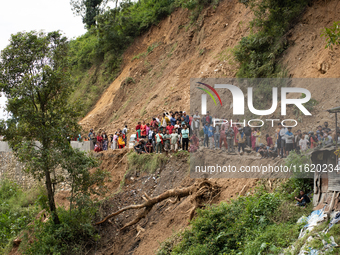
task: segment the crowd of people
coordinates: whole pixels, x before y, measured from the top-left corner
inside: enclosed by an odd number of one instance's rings
[[[134,149],[138,154],[147,153],[177,152],[179,150],[189,150],[189,140],[190,138],[191,149],[194,148],[198,149],[199,145],[199,140],[195,134],[192,134],[192,130],[190,126],[193,118],[188,116],[185,111],[170,111],[154,117],[147,124],[146,121],[138,122],[135,131]],[[88,135],[89,140],[93,142],[94,146],[94,150],[98,152],[109,148],[114,149],[121,149],[128,145],[127,142],[128,129],[126,125],[123,130],[119,130],[114,134],[107,136],[105,132],[100,130],[97,135],[91,129]]]
[[[144,121],[138,122],[135,128],[134,150],[139,154],[148,153],[164,153],[175,152],[182,150],[193,152],[197,151],[201,146],[215,150],[220,149],[224,146],[227,153],[236,153],[236,149],[241,155],[246,149],[256,151],[264,158],[287,157],[292,150],[300,153],[318,146],[323,146],[335,143],[336,139],[340,139],[340,130],[336,132],[330,129],[326,121],[323,126],[318,126],[316,131],[303,132],[299,129],[295,130],[289,127],[283,127],[281,123],[278,123],[274,135],[264,134],[260,128],[254,128],[247,125],[243,127],[237,118],[232,126],[227,122],[215,122],[216,118],[210,116],[209,112],[205,115],[201,117],[197,110],[194,115],[189,116],[185,111],[169,111],[157,116],[152,117],[149,122]],[[98,152],[103,150],[114,149],[120,149],[127,146],[128,127],[126,125],[122,130],[118,130],[113,134],[107,135],[105,131],[100,130],[97,134],[91,129],[88,135],[88,139],[93,142],[94,150]]]
[[[193,119],[199,123],[193,125],[199,127],[202,123],[204,137],[203,142],[203,146],[212,149],[221,149],[224,145],[228,153],[235,153],[235,146],[240,154],[247,148],[259,152],[262,158],[274,158],[279,157],[283,158],[288,156],[290,152],[294,150],[298,153],[300,153],[312,148],[335,144],[336,140],[340,141],[340,129],[332,131],[328,126],[328,122],[325,122],[323,126],[318,126],[316,132],[308,131],[302,132],[299,128],[294,131],[292,127],[284,128],[280,122],[278,124],[273,137],[268,134],[264,135],[261,130],[261,128],[251,128],[248,124],[244,127],[239,123],[239,119],[236,119],[235,124],[230,126],[228,122],[221,124],[214,125],[214,118],[209,115],[209,111],[202,119],[196,114]]]
[[[88,140],[93,143],[94,151],[98,152],[108,150],[108,148],[115,149],[121,149],[125,147],[127,142],[127,134],[128,130],[126,125],[121,131],[119,128],[115,134],[111,134],[108,136],[105,131],[99,130],[97,134],[91,129],[88,135]]]

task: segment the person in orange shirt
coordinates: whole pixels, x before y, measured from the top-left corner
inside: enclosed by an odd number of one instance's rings
[[[125,143],[123,137],[122,133],[121,135],[120,133],[118,136],[118,145],[119,149],[121,149],[125,147]]]
[[[147,127],[145,123],[145,121],[143,121],[141,127],[140,125],[141,134],[141,138],[146,138],[146,127]]]

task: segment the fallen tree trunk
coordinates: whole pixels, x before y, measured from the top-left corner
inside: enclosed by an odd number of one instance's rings
[[[163,193],[158,196],[151,198],[146,194],[144,192],[143,200],[144,198],[145,202],[141,204],[135,205],[131,205],[123,208],[105,217],[102,221],[95,223],[97,225],[101,224],[105,222],[109,219],[125,211],[135,209],[144,209],[134,220],[129,222],[123,226],[120,230],[122,230],[128,227],[137,223],[149,213],[155,204],[172,197],[175,197],[177,200],[169,202],[174,203],[181,198],[186,196],[193,195],[192,202],[194,203],[194,207],[190,211],[190,219],[192,219],[195,209],[203,206],[202,201],[207,200],[202,196],[208,193],[208,200],[207,203],[210,203],[214,197],[216,197],[219,193],[220,188],[214,185],[207,181],[202,182],[193,184],[194,185],[184,188],[179,188],[171,189]]]

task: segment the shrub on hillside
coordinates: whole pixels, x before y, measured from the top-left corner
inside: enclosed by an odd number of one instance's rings
[[[0,254],[3,254],[6,246],[10,244],[9,241],[16,237],[34,218],[39,209],[38,205],[36,202],[39,196],[43,196],[43,190],[38,189],[38,188],[30,190],[29,192],[25,192],[21,189],[19,185],[7,179],[2,179],[0,182]]]
[[[240,2],[244,4],[252,10],[255,16],[255,17],[250,24],[252,29],[250,35],[242,38],[240,42],[236,47],[234,51],[235,58],[240,64],[240,68],[237,74],[238,77],[249,78],[264,78],[277,77],[280,75],[281,69],[276,63],[277,59],[288,46],[287,40],[284,37],[284,35],[309,2],[309,0],[296,0],[298,1],[288,0],[284,1],[280,0],[265,0],[261,1],[251,0],[240,0]]]
[[[191,223],[191,228],[185,230],[180,238],[176,237],[173,241],[168,240],[161,247],[157,254],[185,254],[189,255],[200,254],[262,254],[278,254],[284,248],[290,245],[298,237],[301,226],[294,221],[303,214],[309,214],[310,208],[303,210],[294,206],[294,202],[288,200],[287,196],[281,192],[269,193],[260,187],[253,196],[244,197],[240,197],[229,204],[224,202],[218,205],[211,206],[206,209],[198,210],[197,216]],[[283,205],[289,211],[288,216],[278,220],[281,215],[288,212],[283,209]]]

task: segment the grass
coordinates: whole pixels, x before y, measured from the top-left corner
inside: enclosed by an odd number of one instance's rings
[[[170,51],[167,55],[168,58],[170,58],[175,50],[176,50],[177,46],[177,42],[175,42],[171,47]]]
[[[231,65],[236,65],[236,63],[234,59],[233,53],[233,49],[229,47],[225,49],[219,53],[218,54],[215,58],[216,58],[221,62],[226,62]]]
[[[139,59],[143,57],[145,57],[152,53],[154,49],[158,47],[158,46],[162,44],[158,42],[157,42],[155,43],[154,43],[150,46],[147,48],[146,52],[139,53],[139,54],[134,56],[131,61],[136,60],[134,59]]]
[[[189,157],[190,155],[190,153],[189,152],[185,150],[183,150],[175,152],[173,156],[181,158],[184,157]]]
[[[155,172],[158,168],[160,168],[167,162],[168,158],[165,154],[138,154],[134,152],[133,152],[128,155],[128,166],[129,164],[128,172],[136,171],[149,173],[151,174]]]
[[[26,191],[22,190],[19,185],[5,178],[0,181],[0,254],[4,254],[10,251],[12,247],[12,242],[19,234],[22,230],[26,229],[27,225],[34,220],[35,215],[41,210],[39,202],[44,200],[46,197],[44,189],[40,187],[36,187]]]
[[[134,172],[135,174],[138,172],[143,172],[151,174],[155,173],[158,168],[162,168],[168,160],[168,157],[164,154],[154,154],[156,153],[148,154],[138,154],[135,152],[130,151],[132,152],[129,152],[127,157],[128,163],[128,169],[124,175],[120,183],[119,191],[121,191],[123,187],[125,184],[125,180],[128,176]]]

